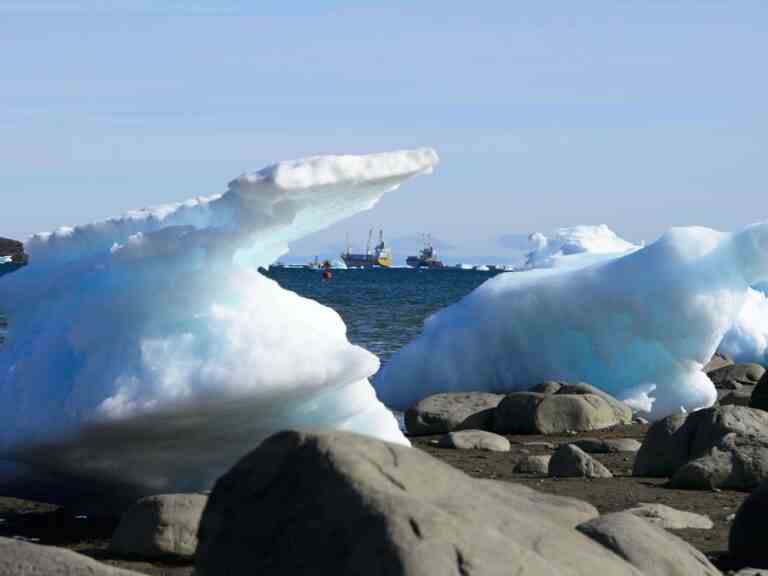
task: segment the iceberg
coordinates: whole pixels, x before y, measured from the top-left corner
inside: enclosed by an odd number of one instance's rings
[[[528,239],[531,250],[527,253],[525,261],[518,269],[527,270],[540,268],[569,267],[582,267],[607,258],[637,250],[641,247],[631,243],[621,238],[605,224],[599,225],[584,225],[560,228],[548,235],[538,232],[530,234]]]
[[[368,378],[380,368],[376,356],[348,342],[344,322],[334,310],[285,290],[256,270],[276,260],[293,240],[375,205],[382,195],[414,176],[431,172],[439,160],[432,148],[359,156],[320,156],[276,164],[233,180],[223,194],[128,213],[121,217],[33,236],[26,244],[30,265],[0,280],[0,313],[9,318],[9,336],[0,353],[0,458],[129,486],[142,492],[199,490],[205,488],[264,437],[283,428],[334,428],[354,431],[407,445],[392,413],[378,401]]]
[[[737,362],[755,362],[768,366],[768,298],[766,290],[757,285],[748,290],[744,305],[737,320],[724,337],[719,349],[730,356]]]
[[[594,384],[655,419],[683,410],[689,411],[711,405],[716,399],[715,387],[701,370],[737,321],[751,293],[750,287],[768,279],[768,221],[731,235],[702,227],[674,228],[649,246],[632,248],[617,244],[625,252],[619,255],[592,255],[592,262],[569,265],[565,256],[561,266],[502,274],[484,283],[462,300],[427,319],[422,333],[391,359],[373,381],[380,399],[393,408],[404,409],[425,396],[436,392],[478,390],[500,392],[523,390],[547,379],[582,380]]]

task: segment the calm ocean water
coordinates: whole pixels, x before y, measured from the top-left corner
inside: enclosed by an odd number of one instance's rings
[[[459,300],[496,273],[471,270],[447,269],[438,270],[376,269],[333,270],[333,280],[323,281],[320,271],[294,268],[274,268],[265,274],[277,281],[282,287],[331,307],[339,313],[347,325],[349,340],[373,352],[384,363],[397,351],[420,333],[425,319],[436,311]]]

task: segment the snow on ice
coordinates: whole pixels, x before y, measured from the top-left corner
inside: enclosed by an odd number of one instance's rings
[[[288,242],[373,206],[381,196],[413,176],[430,172],[439,159],[432,149],[420,149],[362,156],[321,156],[277,164],[233,180],[224,194],[126,214],[118,218],[34,236],[26,244],[30,265],[0,280],[0,311],[9,317],[10,335],[0,354],[0,456],[69,472],[116,480],[148,491],[201,489],[207,486],[266,435],[283,428],[300,427],[347,429],[406,444],[393,415],[377,400],[368,379],[380,367],[376,356],[348,342],[344,323],[335,311],[283,289],[256,271],[284,253]]]
[[[751,316],[751,326],[740,313],[761,306],[750,286],[768,279],[768,223],[760,223],[732,235],[697,227],[673,229],[643,249],[610,241],[605,252],[620,248],[623,254],[594,254],[576,249],[552,250],[549,241],[538,242],[544,254],[532,254],[528,261],[545,261],[549,268],[502,274],[488,281],[459,302],[433,315],[425,323],[423,333],[396,355],[377,376],[375,384],[379,397],[388,405],[401,409],[434,392],[469,390],[509,391],[525,389],[545,379],[581,380],[591,383],[657,418],[682,410],[691,410],[711,405],[716,397],[714,387],[702,370],[727,333],[736,342],[746,342],[744,334],[732,335],[741,325],[752,337],[767,325],[766,316]],[[571,239],[553,244],[572,245]]]

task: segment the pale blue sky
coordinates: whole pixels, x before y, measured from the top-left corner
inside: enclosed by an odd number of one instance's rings
[[[766,175],[768,140],[768,3],[758,1],[486,2],[407,1],[357,2],[113,2],[0,1],[0,236],[24,237],[30,233],[119,214],[124,210],[223,191],[231,177],[274,161],[322,153],[357,153],[426,145],[436,147],[443,161],[435,175],[417,180],[386,198],[377,208],[318,236],[318,242],[342,242],[346,231],[362,243],[368,226],[384,227],[390,237],[428,231],[455,244],[481,242],[501,235],[582,223],[606,223],[628,238],[651,240],[671,225],[700,224],[729,230],[768,217]]]

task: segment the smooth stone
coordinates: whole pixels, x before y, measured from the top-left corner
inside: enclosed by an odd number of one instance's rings
[[[618,453],[633,453],[638,451],[642,445],[637,439],[621,438],[602,439],[588,438],[582,438],[571,443],[588,453],[595,454]]]
[[[753,392],[756,386],[743,385],[739,388],[734,390],[718,390],[718,401],[720,405],[727,405],[750,406]]]
[[[535,392],[518,392],[507,395],[498,405],[493,415],[494,429],[497,433],[513,434],[564,434],[576,432],[598,430],[631,422],[632,414],[630,409],[591,386],[582,385],[562,385],[555,394],[546,394]]]
[[[633,474],[639,476],[670,477],[670,485],[677,488],[698,489],[726,488],[741,490],[751,490],[768,477],[768,412],[742,406],[726,405],[700,410],[688,415],[674,415],[658,421],[651,427],[635,460]]]
[[[480,392],[469,392],[465,393],[446,393],[431,395],[421,400],[405,412],[405,426],[409,435],[421,435],[442,434],[457,430],[469,429],[492,430],[493,412],[505,395]]]
[[[683,427],[687,419],[687,414],[674,414],[653,423],[647,432],[641,447],[636,456],[633,468],[633,476],[662,477],[669,477],[681,466],[688,461],[688,437],[691,431],[691,427]]]
[[[541,441],[535,441],[531,442],[524,442],[523,445],[524,446],[532,448],[538,448],[550,450],[554,450],[557,446],[557,445],[551,442]]]
[[[44,546],[14,539],[0,537],[0,576],[74,576],[78,575],[101,576],[140,576],[139,573],[113,567],[67,549],[50,546]]]
[[[713,528],[714,524],[708,516],[679,510],[662,504],[654,503],[641,503],[637,506],[624,511],[633,514],[661,527],[665,529],[687,529],[687,528],[708,530]]]
[[[613,478],[612,473],[601,463],[573,444],[566,444],[560,446],[554,453],[549,461],[548,474],[551,477],[562,477]]]
[[[602,544],[635,566],[646,576],[721,576],[721,572],[713,566],[704,554],[673,534],[633,514],[620,512],[605,515],[582,524],[577,529],[596,541]]]
[[[500,435],[493,433],[480,430],[463,430],[448,433],[439,439],[438,446],[444,448],[451,448],[463,450],[481,450],[497,452],[507,452],[511,450],[511,445],[508,439]]]
[[[534,386],[527,391],[531,392],[543,394],[555,394],[562,388],[565,383],[557,381],[547,381]]]
[[[289,431],[271,436],[217,481],[201,521],[195,569],[196,576],[249,573],[265,576],[291,574],[472,575],[508,574],[592,576],[605,573],[614,576],[639,576],[638,571],[618,556],[575,530],[575,526],[598,516],[595,507],[577,500],[541,493],[518,484],[473,478],[419,450],[339,431],[313,433]]]
[[[765,368],[758,364],[750,363],[744,364],[736,364],[725,366],[707,373],[707,375],[717,388],[734,390],[745,385],[754,385],[758,383],[761,378],[765,373]]]
[[[190,558],[194,556],[197,545],[197,532],[200,520],[208,499],[207,495],[191,493],[193,494],[171,494],[151,496],[140,500],[123,515],[110,543],[110,550],[118,554],[149,559],[168,557]]]
[[[529,455],[521,459],[515,466],[513,470],[515,473],[526,474],[530,474],[544,476],[548,476],[549,466],[551,456],[547,455]]]

